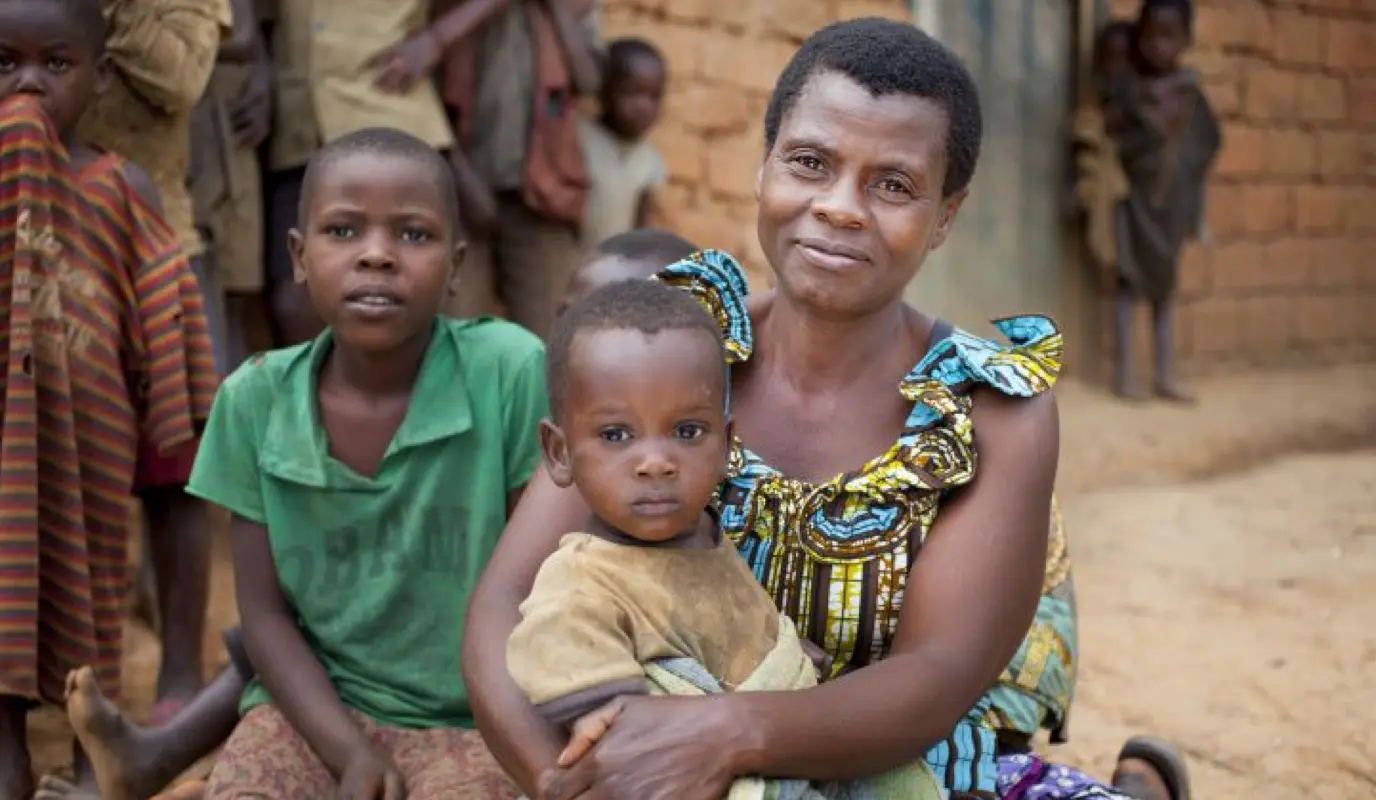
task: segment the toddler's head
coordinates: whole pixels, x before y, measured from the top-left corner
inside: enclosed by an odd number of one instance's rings
[[[1133,66],[1131,58],[1134,29],[1133,23],[1123,20],[1114,20],[1101,28],[1094,42],[1093,61],[1094,78],[1100,86],[1110,86],[1127,75]]]
[[[679,236],[659,229],[639,228],[609,237],[600,243],[571,276],[564,296],[557,310],[560,315],[571,305],[597,289],[617,281],[637,279],[649,279],[669,265],[688,257],[699,249]]]
[[[1143,0],[1136,27],[1136,55],[1145,69],[1152,73],[1162,75],[1176,71],[1180,66],[1180,60],[1192,40],[1193,26],[1193,5],[1191,0]]]
[[[0,0],[0,101],[20,93],[35,97],[60,137],[69,144],[78,122],[87,107],[108,82],[109,68],[105,48],[106,30],[100,0]]]
[[[627,280],[605,286],[572,305],[555,325],[547,353],[552,419],[541,424],[541,440],[547,466],[554,481],[561,486],[576,485],[598,520],[613,531],[646,542],[665,542],[694,533],[725,471],[729,438],[724,351],[719,327],[688,293],[651,280]]]
[[[659,50],[645,40],[636,38],[615,39],[608,47],[602,101],[603,124],[614,134],[627,141],[636,141],[644,137],[658,120],[666,81],[665,63]]]

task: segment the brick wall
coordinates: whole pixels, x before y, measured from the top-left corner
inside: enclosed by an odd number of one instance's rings
[[[1186,359],[1197,366],[1231,360],[1273,362],[1307,356],[1351,357],[1376,353],[1376,0],[1198,0],[1193,64],[1204,77],[1211,100],[1224,122],[1226,142],[1208,199],[1213,246],[1190,246],[1183,263],[1178,345]],[[756,283],[765,281],[754,229],[753,184],[762,148],[762,116],[769,89],[793,49],[809,32],[830,21],[864,15],[911,18],[907,0],[603,0],[604,35],[636,34],[651,39],[667,53],[672,82],[661,127],[654,135],[668,162],[670,182],[661,195],[665,223],[703,245],[725,248],[744,257]],[[1136,0],[1112,0],[1116,14],[1132,14]]]

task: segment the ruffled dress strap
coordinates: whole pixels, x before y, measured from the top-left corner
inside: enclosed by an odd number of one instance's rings
[[[744,272],[739,263],[727,253],[711,249],[698,252],[665,268],[655,277],[658,281],[689,291],[718,324],[723,334],[727,364],[741,363],[749,359],[753,348],[753,335],[746,304],[749,289]]]

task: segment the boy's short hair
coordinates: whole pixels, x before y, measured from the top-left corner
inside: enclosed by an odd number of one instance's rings
[[[623,37],[611,41],[608,46],[606,58],[608,83],[614,78],[624,76],[629,70],[628,64],[638,57],[653,59],[662,66],[666,63],[662,52],[654,45],[647,40],[637,37]]]
[[[60,3],[79,34],[90,48],[92,55],[98,58],[104,55],[106,50],[107,26],[102,7],[101,0],[23,0],[29,2],[37,2]]]
[[[438,151],[420,139],[406,132],[391,127],[373,127],[358,130],[344,135],[324,145],[312,155],[306,167],[302,181],[298,213],[298,226],[304,226],[308,220],[314,188],[320,174],[338,160],[359,154],[368,154],[415,161],[424,166],[433,176],[439,189],[450,236],[455,239],[460,225],[459,203],[456,182],[451,165]]]
[[[605,238],[595,248],[596,254],[630,260],[656,262],[664,267],[687,258],[700,249],[685,239],[669,231],[650,228],[638,228]]]
[[[1193,35],[1194,8],[1192,0],[1143,0],[1139,9],[1138,24],[1144,22],[1151,13],[1161,10],[1174,10],[1180,15],[1187,34]]]
[[[571,346],[580,332],[614,330],[636,330],[649,336],[667,330],[701,330],[707,332],[721,348],[722,334],[716,322],[689,293],[654,280],[628,280],[613,283],[596,290],[574,304],[556,320],[547,349],[547,382],[551,412],[556,420],[563,419]],[[725,381],[724,366],[721,379]],[[723,350],[722,365],[726,361]]]
[[[817,74],[835,72],[855,82],[875,97],[902,94],[923,98],[941,106],[947,113],[946,172],[942,193],[947,198],[969,187],[979,158],[982,134],[982,114],[977,86],[960,58],[939,42],[910,23],[874,17],[839,21],[817,31],[805,41],[786,66],[775,84],[766,111],[764,126],[766,148],[772,150],[784,118],[792,110],[807,83]]]

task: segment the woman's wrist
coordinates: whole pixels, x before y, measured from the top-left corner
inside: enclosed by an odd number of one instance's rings
[[[717,697],[722,710],[721,719],[717,725],[719,740],[727,743],[725,750],[729,754],[731,770],[734,777],[765,774],[765,754],[767,750],[767,726],[762,715],[755,710],[751,693],[730,693]]]

